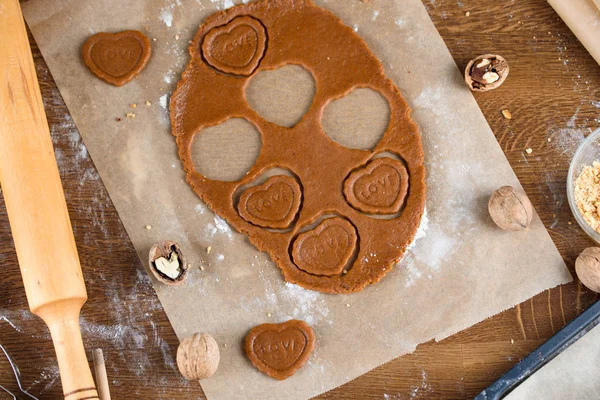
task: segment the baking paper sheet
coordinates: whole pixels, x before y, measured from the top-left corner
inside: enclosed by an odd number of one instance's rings
[[[600,335],[600,326],[597,326],[564,351],[521,384],[504,399],[509,400],[534,399],[557,400],[574,400],[597,399],[600,392]]]
[[[332,11],[364,38],[407,99],[422,133],[428,176],[427,215],[417,240],[401,264],[379,283],[353,295],[326,295],[284,283],[277,268],[264,253],[257,252],[242,235],[232,231],[225,222],[211,213],[186,184],[168,122],[168,98],[188,61],[187,46],[198,26],[209,14],[239,2],[228,0],[175,0],[119,1],[32,0],[23,4],[25,16],[126,228],[144,264],[152,243],[167,238],[179,242],[193,265],[186,286],[174,288],[155,283],[156,291],[180,339],[196,332],[210,332],[221,346],[221,363],[217,374],[201,383],[208,399],[306,399],[338,386],[398,356],[411,352],[421,343],[444,338],[523,301],[544,290],[572,280],[563,261],[537,215],[527,232],[505,233],[494,226],[487,213],[487,200],[492,190],[503,185],[520,186],[514,174],[447,49],[419,0],[374,0],[366,4],[358,0],[318,0],[317,4]],[[252,326],[266,322],[280,322],[292,318],[303,319],[313,326],[317,335],[317,347],[307,366],[285,381],[274,381],[253,368],[242,352],[242,340]],[[140,29],[152,39],[153,56],[145,71],[132,82],[118,89],[95,78],[81,62],[80,47],[87,37],[95,32]],[[129,110],[136,113],[135,119],[124,117]]]

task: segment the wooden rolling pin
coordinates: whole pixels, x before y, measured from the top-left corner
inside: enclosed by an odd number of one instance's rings
[[[79,324],[80,309],[87,300],[87,295],[60,179],[24,22],[18,0],[0,0],[0,179],[30,310],[43,319],[49,327],[57,356],[65,400],[94,399],[98,397],[82,341]]]

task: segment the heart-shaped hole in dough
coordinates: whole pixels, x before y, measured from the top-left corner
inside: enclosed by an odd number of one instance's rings
[[[321,122],[324,131],[332,140],[348,148],[366,150],[373,149],[382,138],[389,124],[390,116],[390,108],[387,100],[375,90],[368,88],[355,88],[342,98],[330,101],[324,109]]]
[[[244,177],[254,165],[260,154],[261,146],[261,136],[256,127],[245,119],[241,118],[232,118],[220,124],[203,129],[195,135],[192,145],[192,158],[195,170],[200,174],[212,180],[227,181],[237,181]]]
[[[284,127],[292,127],[298,123],[310,108],[314,97],[316,88],[315,81],[311,73],[299,65],[290,64],[277,69],[261,71],[251,78],[245,93],[248,103],[261,117],[268,121]]]

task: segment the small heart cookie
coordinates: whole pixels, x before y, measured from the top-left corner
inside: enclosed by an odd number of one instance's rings
[[[262,184],[246,189],[242,194],[238,206],[238,212],[245,220],[255,225],[268,228],[281,229],[288,228],[293,221],[299,209],[301,200],[301,190],[299,185],[294,178],[284,175],[278,175],[270,178]]]
[[[279,324],[264,324],[254,327],[245,338],[245,353],[255,367],[275,379],[284,380],[293,374],[306,363],[314,348],[315,338],[313,329],[303,321],[297,320],[292,320]]]
[[[404,165],[399,161],[395,159],[387,157],[375,159],[365,166],[351,173],[344,183],[344,195],[351,206],[367,214],[379,214],[386,215],[393,214],[399,211],[407,194],[408,188],[408,173]]]
[[[102,32],[94,35],[87,39],[82,48],[82,56],[85,63],[94,74],[105,81],[116,86],[121,86],[130,81],[142,71],[150,59],[151,53],[151,47],[148,38],[140,32],[135,30],[129,30],[116,33],[110,33]]]
[[[292,256],[294,264],[300,269],[313,275],[330,276],[341,275],[345,267],[352,256],[357,245],[357,236],[356,231],[353,225],[345,219],[338,217],[334,217],[323,220],[316,228],[299,234],[292,246]]]
[[[249,16],[242,16],[233,19],[225,25],[211,29],[205,36],[202,45],[202,54],[208,64],[220,71],[226,73],[243,76],[250,76],[258,66],[265,52],[267,38],[265,29],[259,21]]]

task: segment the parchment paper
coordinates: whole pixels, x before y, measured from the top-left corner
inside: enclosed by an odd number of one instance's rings
[[[566,350],[534,374],[519,386],[504,399],[509,400],[534,399],[557,400],[574,400],[597,399],[600,392],[600,338],[600,326],[597,326],[581,338]]]
[[[400,266],[378,283],[360,293],[344,296],[324,295],[284,283],[279,271],[266,255],[255,250],[243,236],[231,231],[226,223],[207,210],[185,182],[168,122],[167,99],[188,60],[187,43],[207,15],[232,4],[231,0],[155,0],[128,2],[109,0],[82,2],[71,0],[33,0],[23,4],[25,16],[129,234],[144,264],[151,244],[166,237],[180,243],[194,266],[185,287],[170,288],[155,283],[156,290],[179,338],[198,331],[211,333],[221,345],[221,364],[217,374],[201,383],[209,399],[299,399],[311,397],[340,385],[396,357],[413,351],[419,343],[442,339],[525,300],[539,292],[571,280],[568,270],[537,215],[528,231],[508,234],[495,227],[487,214],[487,200],[492,190],[502,185],[520,186],[451,56],[419,0],[374,0],[367,4],[356,0],[318,0],[317,4],[332,11],[366,40],[413,108],[413,116],[422,131],[428,174],[427,219],[423,221],[418,239]],[[266,322],[280,322],[291,318],[303,319],[313,326],[317,334],[317,347],[307,366],[285,381],[274,381],[253,368],[242,352],[242,340],[252,326]],[[146,70],[131,83],[118,89],[94,78],[80,60],[80,46],[92,32],[144,29],[153,43],[153,56]],[[128,110],[136,113],[136,119],[123,117]],[[129,103],[137,103],[137,109],[128,109]]]

